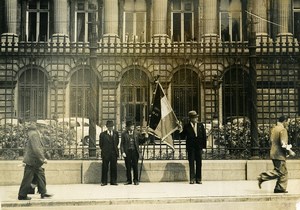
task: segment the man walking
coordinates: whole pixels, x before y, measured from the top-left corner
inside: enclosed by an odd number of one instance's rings
[[[100,132],[99,142],[100,140],[99,145],[101,150],[102,164],[102,171],[101,186],[103,186],[107,185],[108,181],[108,169],[110,165],[110,184],[113,185],[117,185],[117,160],[119,156],[118,143],[119,145],[119,136],[118,132],[114,130],[114,126],[113,121],[109,120],[108,120],[106,124],[107,130],[101,133]]]
[[[132,176],[131,171],[133,168],[133,179],[134,185],[139,185],[138,172],[139,148],[139,144],[143,144],[148,137],[147,133],[143,134],[136,130],[134,125],[131,121],[127,121],[126,124],[126,130],[122,133],[121,138],[121,153],[125,160],[126,172],[127,182],[124,184],[127,185],[132,184]]]
[[[286,189],[287,189],[288,176],[288,172],[286,166],[286,158],[287,154],[294,156],[295,154],[291,149],[291,145],[288,145],[288,135],[287,128],[289,121],[288,117],[282,116],[278,119],[277,125],[271,129],[270,136],[271,146],[270,155],[275,169],[261,173],[258,177],[258,185],[261,189],[261,184],[265,181],[273,180],[274,179],[278,179],[275,186],[274,193],[287,193]]]
[[[206,149],[206,131],[204,127],[203,123],[198,122],[198,115],[196,111],[193,110],[188,113],[189,118],[189,122],[182,128],[180,128],[180,135],[182,139],[186,139],[186,148],[188,155],[189,166],[190,178],[190,184],[194,184],[196,180],[197,185],[198,184],[202,184],[202,150]],[[195,173],[195,169],[196,167],[196,171]]]
[[[31,184],[35,178],[35,180],[38,187],[38,190],[42,198],[52,197],[52,195],[47,193],[46,186],[46,181],[44,168],[42,168],[42,165],[47,163],[47,160],[44,155],[44,146],[39,132],[35,123],[31,123],[28,127],[28,141],[25,148],[25,153],[23,161],[25,165],[24,174],[20,187],[18,195],[18,200],[28,200],[32,199],[26,195],[30,192]]]

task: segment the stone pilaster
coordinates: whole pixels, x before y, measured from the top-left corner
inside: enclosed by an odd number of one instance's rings
[[[169,38],[167,34],[167,16],[168,4],[168,0],[153,0],[153,42],[168,42],[169,40]]]
[[[68,28],[68,1],[66,0],[53,0],[54,6],[54,33],[52,36],[52,42],[57,43],[69,43]]]
[[[108,35],[107,34],[115,36],[118,35],[118,17],[119,15],[118,0],[104,0],[104,34]]]
[[[219,40],[218,29],[218,10],[217,5],[218,7],[218,1],[216,0],[211,0],[207,1],[203,1],[203,5],[204,9],[203,14],[204,33],[202,37],[203,42],[216,42]]]
[[[7,21],[8,33],[18,34],[17,33],[17,11],[18,5],[17,0],[7,0],[5,1],[6,7],[6,17]]]

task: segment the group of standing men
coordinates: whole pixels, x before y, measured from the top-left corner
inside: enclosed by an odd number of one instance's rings
[[[188,113],[190,121],[183,127],[179,122],[179,129],[181,137],[186,140],[186,148],[188,155],[190,180],[190,184],[202,184],[202,150],[206,149],[206,132],[203,123],[198,122],[198,115],[196,111],[191,111]],[[126,121],[126,130],[121,133],[121,142],[120,147],[121,153],[125,161],[127,182],[124,184],[127,185],[132,184],[139,185],[138,163],[140,151],[139,150],[139,145],[145,143],[149,137],[147,132],[141,132],[136,130],[132,121]],[[106,124],[107,130],[100,134],[100,143],[102,162],[102,172],[101,185],[104,186],[108,184],[108,169],[110,164],[110,185],[117,185],[117,160],[119,156],[119,151],[118,147],[119,143],[119,133],[113,130],[114,126],[113,121],[108,120]],[[132,177],[132,169],[133,171],[133,180]]]
[[[33,182],[38,186],[38,190],[42,198],[52,197],[52,195],[47,193],[46,186],[46,180],[43,165],[47,163],[44,153],[44,147],[40,133],[34,123],[29,125],[28,130],[28,140],[26,144],[26,148],[23,162],[25,166],[24,174],[18,195],[18,200],[30,200],[31,198],[27,196],[32,189]],[[270,136],[271,145],[270,156],[273,162],[274,169],[261,173],[258,177],[258,186],[261,188],[262,183],[269,180],[278,179],[273,193],[287,193],[287,179],[286,157],[290,155],[294,157],[295,153],[291,149],[291,145],[288,144],[288,136],[287,127],[289,120],[287,117],[283,116],[278,119],[276,126],[271,129]],[[202,151],[206,149],[206,132],[203,123],[198,122],[198,115],[196,111],[190,111],[188,114],[189,118],[189,122],[183,126],[178,122],[178,127],[181,138],[186,140],[186,148],[189,164],[189,174],[190,184],[202,184]],[[121,142],[120,147],[121,153],[125,161],[127,182],[126,180],[126,185],[132,184],[139,185],[138,163],[140,151],[139,150],[139,145],[145,143],[149,137],[147,132],[141,132],[135,129],[133,122],[129,121],[126,124],[126,130],[121,133]],[[119,155],[119,136],[118,132],[114,130],[114,121],[108,120],[106,124],[107,130],[100,134],[100,141],[99,145],[101,149],[102,165],[102,171],[101,186],[108,185],[108,170],[110,167],[110,185],[117,185],[117,162]],[[133,169],[133,178],[131,173]]]

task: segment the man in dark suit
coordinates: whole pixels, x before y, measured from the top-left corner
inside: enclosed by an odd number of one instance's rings
[[[117,160],[119,156],[119,151],[118,147],[119,143],[119,136],[118,132],[114,130],[114,126],[113,121],[109,120],[108,120],[106,124],[107,130],[101,133],[99,138],[100,142],[101,155],[102,159],[102,171],[101,186],[103,186],[107,185],[108,179],[108,168],[110,165],[110,184],[113,185],[117,185]]]
[[[134,125],[132,121],[127,121],[126,124],[126,130],[122,132],[121,139],[121,153],[125,160],[126,172],[127,182],[124,184],[127,185],[132,184],[132,178],[131,169],[133,169],[133,179],[134,185],[138,185],[139,184],[138,175],[138,171],[139,149],[139,144],[143,144],[148,137],[148,133],[143,133],[143,134],[136,130]]]
[[[19,190],[18,197],[19,200],[30,200],[31,198],[27,196],[31,188],[31,184],[34,178],[37,184],[39,193],[40,193],[42,198],[52,197],[52,195],[47,193],[46,186],[46,181],[44,168],[42,168],[42,165],[47,163],[47,160],[44,155],[44,146],[39,132],[35,123],[31,122],[28,127],[28,141],[26,144],[24,159],[23,161],[25,165],[24,174],[22,182]]]
[[[188,156],[189,166],[190,180],[190,184],[194,184],[196,180],[197,185],[198,184],[202,184],[202,150],[206,149],[206,132],[203,124],[199,122],[198,121],[198,116],[197,112],[193,110],[188,113],[189,118],[189,122],[182,128],[181,126],[180,130],[180,134],[181,138],[186,139],[186,148]],[[196,171],[195,173],[195,169],[196,167]]]

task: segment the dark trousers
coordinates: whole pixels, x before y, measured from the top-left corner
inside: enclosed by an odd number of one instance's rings
[[[285,191],[287,187],[288,179],[288,173],[285,160],[277,160],[273,159],[272,161],[275,169],[264,172],[259,175],[261,180],[263,181],[267,181],[277,179],[276,185],[275,186],[275,190],[281,191]]]
[[[188,152],[189,169],[190,175],[190,181],[195,181],[196,178],[196,181],[201,181],[202,179],[202,150],[200,149],[189,149]]]
[[[139,181],[138,178],[138,158],[139,160],[138,153],[136,151],[132,150],[130,150],[126,155],[125,159],[126,173],[127,178],[127,182],[132,182],[132,178],[131,169],[133,169],[133,181],[135,182]]]
[[[106,184],[107,184],[108,180],[108,170],[110,167],[110,183],[112,184],[117,183],[117,157],[116,155],[112,155],[109,157],[103,157],[102,160],[102,174],[101,183]]]
[[[37,168],[27,165],[26,164],[24,171],[23,179],[22,180],[19,191],[19,196],[21,196],[26,197],[28,193],[30,190],[32,181],[35,179],[36,183],[38,187],[38,191],[42,194],[44,194],[47,192],[46,189],[46,181],[44,168],[41,167]]]

